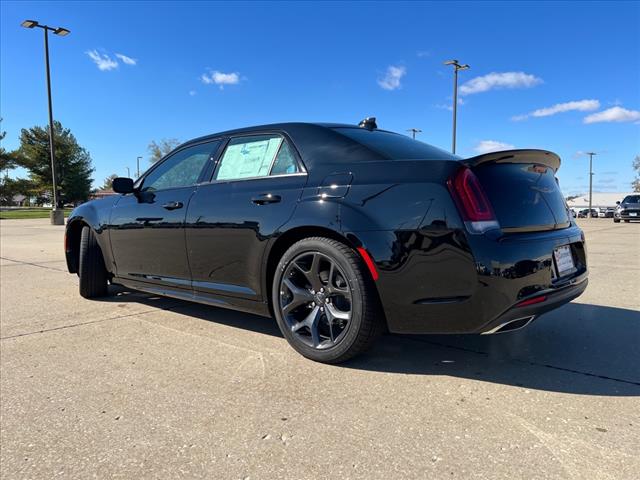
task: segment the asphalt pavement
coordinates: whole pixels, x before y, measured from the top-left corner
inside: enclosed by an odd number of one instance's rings
[[[543,316],[521,331],[492,336],[384,336],[369,353],[342,366],[327,366],[303,359],[285,343],[274,320],[110,287],[114,295],[96,302],[79,297],[77,277],[66,272],[62,248],[63,228],[49,225],[47,220],[0,220],[0,478],[5,479],[76,478],[351,479],[638,479],[640,472],[640,224],[615,224],[609,219],[580,219],[587,238],[591,281],[586,293],[574,302]]]

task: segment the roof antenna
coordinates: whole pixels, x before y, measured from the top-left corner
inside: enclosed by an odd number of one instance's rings
[[[360,128],[364,128],[370,130],[377,129],[376,118],[374,117],[366,117],[365,119],[361,121],[358,125]]]

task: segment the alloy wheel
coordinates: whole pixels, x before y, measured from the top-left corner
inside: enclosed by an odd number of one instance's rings
[[[336,345],[344,338],[352,317],[352,293],[345,274],[338,264],[326,254],[315,251],[301,253],[287,265],[280,284],[279,302],[283,319],[296,338],[308,346],[317,349],[326,349]]]

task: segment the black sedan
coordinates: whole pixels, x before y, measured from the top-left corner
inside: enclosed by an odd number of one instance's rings
[[[246,128],[203,137],[183,144],[152,167],[136,181],[121,177],[112,182],[117,195],[86,203],[73,210],[66,227],[65,247],[68,271],[79,275],[80,295],[89,298],[107,295],[109,282],[148,292],[274,317],[285,337],[300,354],[320,362],[339,363],[365,350],[385,330],[398,333],[497,333],[521,328],[541,314],[578,297],[588,285],[584,236],[569,213],[554,176],[561,163],[557,155],[543,150],[511,150],[464,159],[408,137],[379,129],[371,118],[358,125],[289,123]]]

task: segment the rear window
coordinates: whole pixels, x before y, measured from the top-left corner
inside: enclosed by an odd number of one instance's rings
[[[417,160],[421,159],[432,160],[444,160],[457,159],[460,158],[448,152],[411,138],[407,136],[390,132],[377,130],[370,130],[363,128],[358,128],[338,127],[333,130],[359,143],[381,155],[389,159],[408,160]]]

